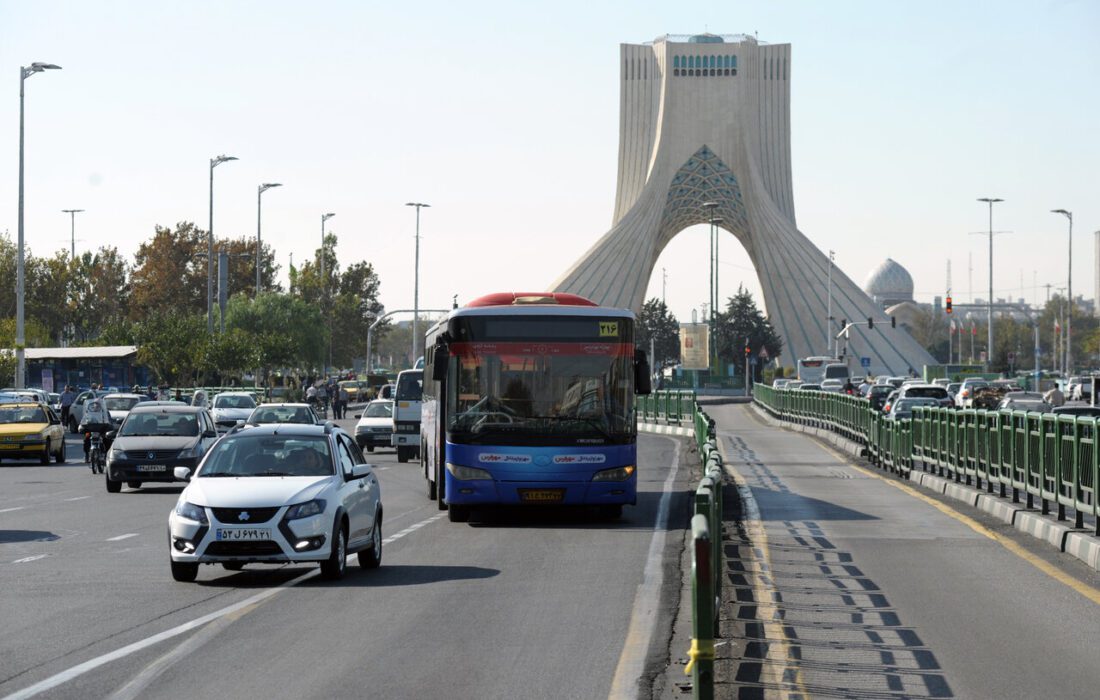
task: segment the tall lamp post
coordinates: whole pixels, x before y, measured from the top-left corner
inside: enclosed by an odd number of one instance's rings
[[[213,309],[214,303],[214,244],[213,231],[214,211],[213,207],[214,179],[214,168],[225,162],[238,160],[235,156],[220,155],[210,159],[209,215],[207,263],[208,261],[207,298],[208,334],[214,335]]]
[[[710,350],[707,363],[713,367],[715,337],[714,311],[716,306],[716,273],[717,243],[715,233],[715,223],[714,210],[718,207],[718,203],[712,201],[701,204],[707,213],[709,225],[709,243],[710,247],[709,268],[709,294],[708,301],[709,311],[706,315],[706,320],[708,327],[709,339],[708,346]]]
[[[832,333],[831,335],[832,313],[832,303],[831,280],[832,270],[835,259],[835,251],[829,249],[828,254],[827,287],[827,315],[825,327],[826,327],[826,354],[829,354],[829,349]]]
[[[993,230],[992,222],[993,216],[993,204],[1004,201],[1002,198],[979,198],[977,201],[988,203],[989,211],[989,294],[987,313],[987,346],[985,367],[985,371],[988,372],[992,362],[993,348]]]
[[[75,213],[80,213],[86,211],[82,209],[67,209],[61,211],[64,213],[69,213],[71,217],[71,260],[75,258]]]
[[[1065,356],[1064,369],[1066,373],[1072,373],[1073,368],[1072,347],[1072,316],[1074,304],[1072,293],[1072,235],[1073,217],[1071,212],[1064,209],[1055,209],[1050,212],[1063,215],[1068,219],[1069,246],[1068,251],[1068,262],[1067,285],[1068,308],[1065,329]]]
[[[421,208],[430,208],[430,204],[415,202],[410,202],[405,205],[416,208],[415,251],[414,276],[414,312],[412,328],[412,360],[415,365],[418,355],[418,324],[419,316],[418,293],[419,265],[419,242],[420,238],[419,231],[420,212]]]
[[[256,286],[255,293],[258,298],[261,291],[261,242],[262,228],[261,224],[262,218],[262,194],[269,189],[282,186],[281,183],[265,183],[258,186],[257,211],[257,225],[256,258]]]
[[[16,288],[17,298],[16,333],[15,344],[17,366],[15,380],[15,388],[22,389],[25,385],[24,288],[24,83],[26,78],[38,72],[61,68],[54,64],[36,62],[27,67],[20,67],[20,95],[19,145],[18,208],[18,235],[17,280]]]

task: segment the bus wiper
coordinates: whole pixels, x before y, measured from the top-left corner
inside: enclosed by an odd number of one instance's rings
[[[609,432],[598,419],[590,417],[572,416],[539,416],[535,419],[542,419],[550,421],[573,422],[580,422],[596,429],[596,432],[606,439],[613,440],[612,436]]]

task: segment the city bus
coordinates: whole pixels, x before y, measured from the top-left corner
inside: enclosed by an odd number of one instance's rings
[[[823,356],[816,356],[799,359],[797,368],[798,378],[803,384],[819,384],[825,379],[838,379],[845,383],[849,380],[850,372],[843,359]]]
[[[650,378],[646,353],[634,347],[634,314],[628,310],[601,307],[583,297],[561,293],[497,293],[482,297],[452,311],[426,333],[420,458],[429,497],[456,522],[468,521],[472,509],[501,505],[557,505],[596,506],[605,517],[619,517],[624,506],[637,503],[637,430],[633,395],[650,393]]]

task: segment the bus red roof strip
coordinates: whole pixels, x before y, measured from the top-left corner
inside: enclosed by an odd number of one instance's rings
[[[453,355],[464,357],[474,357],[484,355],[566,355],[570,356],[589,355],[616,356],[633,357],[634,345],[627,343],[611,343],[595,341],[571,342],[519,341],[479,341],[477,342],[451,342],[450,349]]]
[[[599,306],[594,302],[578,295],[559,292],[500,292],[482,296],[466,304],[467,307],[527,305],[593,306]]]

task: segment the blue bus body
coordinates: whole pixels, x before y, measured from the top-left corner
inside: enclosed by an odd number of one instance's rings
[[[613,514],[637,500],[637,435],[633,398],[639,359],[644,367],[646,358],[634,349],[634,316],[630,311],[596,306],[517,303],[513,305],[488,305],[458,308],[429,330],[426,338],[421,433],[421,464],[431,497],[458,522],[466,519],[471,507],[521,505],[602,506]]]

